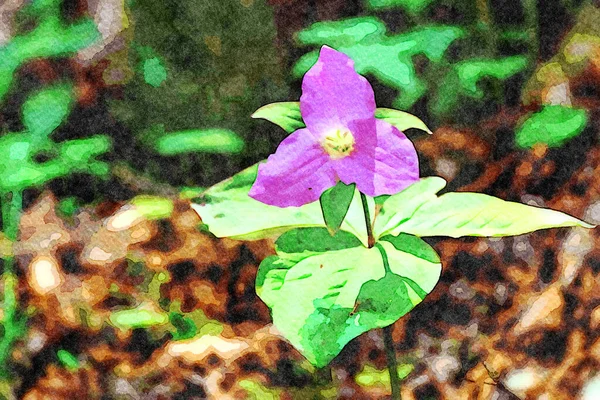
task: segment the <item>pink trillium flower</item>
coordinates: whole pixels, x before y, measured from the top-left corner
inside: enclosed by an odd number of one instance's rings
[[[402,132],[388,123],[375,118],[375,100],[372,88],[365,78],[356,73],[353,62],[347,55],[323,45],[317,62],[303,77],[300,109],[306,128],[298,129],[281,142],[275,153],[268,157],[267,162],[259,165],[257,178],[249,193],[252,198],[267,204],[280,207],[299,206],[318,200],[323,192],[340,181],[346,184],[355,183],[360,192],[373,197],[386,194],[396,194],[419,179],[418,159],[414,146]]]

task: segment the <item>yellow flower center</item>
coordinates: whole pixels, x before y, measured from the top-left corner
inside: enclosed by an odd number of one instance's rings
[[[343,129],[336,129],[326,134],[323,140],[322,145],[323,148],[332,159],[341,159],[351,154],[354,149],[354,138],[350,131]]]

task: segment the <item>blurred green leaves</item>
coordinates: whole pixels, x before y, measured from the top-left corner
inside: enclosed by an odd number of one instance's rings
[[[437,115],[447,115],[456,109],[460,101],[462,96],[470,97],[476,99],[483,99],[485,95],[484,91],[478,87],[478,83],[484,79],[493,78],[499,80],[505,80],[516,74],[524,71],[528,66],[528,59],[524,56],[513,56],[509,57],[496,59],[489,58],[475,59],[469,59],[453,65],[450,70],[443,79],[431,106],[432,111]]]
[[[0,102],[4,97],[11,87],[15,72],[20,65],[32,59],[56,57],[69,55],[89,45],[101,37],[92,19],[83,18],[67,26],[61,19],[60,12],[61,0],[34,0],[22,10],[22,15],[28,15],[38,20],[37,26],[32,30],[14,38],[6,45],[0,48]]]
[[[409,109],[423,97],[427,96],[429,109],[433,116],[440,118],[454,118],[463,98],[471,98],[479,102],[486,100],[486,93],[479,85],[485,80],[504,81],[528,68],[528,57],[521,56],[498,57],[477,44],[479,40],[473,34],[473,30],[457,26],[427,24],[414,27],[401,34],[387,34],[385,25],[378,18],[367,16],[335,21],[317,22],[298,34],[299,44],[314,46],[327,45],[345,53],[355,61],[355,68],[362,75],[371,75],[385,85],[399,92],[392,106],[402,109]],[[410,13],[419,13],[431,1],[389,0],[369,0],[369,5],[375,9],[400,6]],[[301,57],[294,68],[293,75],[299,79],[317,60],[318,49]],[[447,55],[449,49],[459,38],[469,45],[451,53],[454,60],[459,54],[463,60],[452,61]],[[428,60],[425,64],[416,57],[423,56]],[[498,89],[494,95],[500,96]]]
[[[379,370],[369,365],[365,365],[363,369],[355,376],[356,383],[364,387],[383,386],[386,390],[390,391],[390,375],[388,370]],[[398,366],[398,376],[400,379],[404,379],[413,371],[414,367],[412,364],[402,364]]]
[[[226,129],[206,129],[204,130],[191,130],[178,132],[168,133],[162,136],[156,141],[155,148],[159,154],[167,156],[195,152],[224,153],[238,153],[244,148],[244,142],[238,135],[231,131]]]
[[[0,137],[0,153],[7,155],[0,160],[0,174],[3,178],[0,182],[0,192],[5,193],[13,191],[19,191],[31,187],[41,185],[50,180],[59,177],[75,172],[83,172],[98,175],[106,175],[109,171],[108,165],[94,158],[110,150],[110,140],[104,136],[97,136],[58,143],[51,140],[49,136],[66,118],[69,113],[74,100],[73,87],[69,84],[64,83],[54,85],[43,89],[31,95],[25,102],[22,109],[23,120],[26,131],[19,133],[10,133]],[[40,154],[44,155],[44,160],[37,159]]]
[[[318,22],[298,34],[298,39],[301,44],[318,46],[327,45],[345,53],[355,61],[356,70],[362,74],[371,74],[383,83],[401,92],[394,102],[394,106],[403,109],[408,109],[425,94],[428,88],[428,83],[418,75],[412,58],[423,54],[431,63],[438,64],[442,63],[445,52],[452,43],[466,33],[460,27],[440,25],[420,26],[410,31],[397,35],[387,35],[385,26],[379,19],[372,17],[358,17],[339,21]],[[296,77],[302,76],[316,61],[319,52],[313,51],[302,57],[296,65],[293,72]]]
[[[130,202],[140,214],[144,216],[145,219],[154,220],[161,219],[170,217],[174,209],[174,205],[172,199],[157,196],[143,195],[138,195],[131,200]]]
[[[168,313],[158,309],[149,304],[142,304],[134,309],[127,309],[114,312],[110,314],[109,320],[112,325],[119,329],[124,331],[132,329],[142,328],[146,328],[159,325],[166,325],[169,321]]]
[[[79,369],[81,365],[77,357],[68,351],[63,349],[57,350],[57,357],[61,364],[67,369],[71,371],[75,371]]]
[[[23,123],[26,129],[29,133],[38,137],[46,137],[57,128],[70,113],[73,102],[73,89],[71,85],[64,84],[52,87],[34,94],[27,99],[22,108],[23,119]]]
[[[154,87],[157,87],[167,79],[167,71],[165,67],[161,61],[158,57],[154,57],[144,61],[142,66],[145,82]]]
[[[426,7],[435,0],[366,0],[367,5],[371,8],[376,10],[396,7],[400,7],[409,13],[413,15],[421,13]]]
[[[515,141],[517,145],[522,148],[530,148],[537,144],[542,144],[551,147],[561,146],[566,141],[580,134],[584,129],[587,123],[587,112],[582,109],[572,108],[560,105],[549,105],[543,107],[541,111],[530,115],[526,119],[517,129]]]
[[[115,64],[122,65],[121,74],[133,76],[123,85],[123,96],[110,102],[110,113],[130,131],[138,143],[143,145],[147,155],[176,155],[177,159],[162,160],[158,157],[149,157],[144,164],[145,171],[174,185],[211,185],[218,169],[222,178],[245,166],[237,162],[242,159],[261,159],[273,149],[269,136],[271,128],[256,130],[256,122],[247,117],[260,106],[288,96],[288,86],[273,41],[276,35],[272,9],[262,0],[243,2],[236,0],[184,0],[173,2],[150,0],[133,4],[128,11],[135,24],[131,27],[129,47],[134,50],[115,55]],[[228,158],[227,165],[216,165],[214,152],[241,155]],[[252,140],[253,145],[242,148],[242,141]],[[162,125],[162,132],[154,132],[156,127]]]

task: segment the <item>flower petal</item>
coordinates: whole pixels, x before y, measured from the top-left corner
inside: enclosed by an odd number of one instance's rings
[[[376,105],[373,90],[368,81],[354,70],[354,62],[346,55],[327,46],[322,46],[317,63],[305,74],[302,84],[302,95],[300,99],[301,114],[307,127],[316,133],[321,133],[326,130],[343,126],[353,120],[370,118],[374,116]]]
[[[249,193],[250,197],[267,204],[280,207],[299,206],[318,200],[323,192],[336,184],[336,177],[329,158],[320,145],[308,129],[301,129],[294,132],[281,142],[275,153],[270,156],[266,163],[259,165],[257,178]]]
[[[370,196],[377,196],[387,194],[396,194],[419,180],[419,170],[418,157],[414,146],[406,136],[396,128],[386,122],[372,118],[367,120],[355,121],[348,126],[355,136],[356,142],[355,150],[350,156],[336,161],[334,167],[339,179],[346,184],[356,183],[358,190]],[[376,137],[376,142],[373,146],[372,137]]]

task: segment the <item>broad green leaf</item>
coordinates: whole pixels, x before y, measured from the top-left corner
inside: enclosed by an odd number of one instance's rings
[[[278,330],[317,367],[327,365],[343,348],[349,341],[369,330],[390,325],[408,312],[430,292],[438,281],[441,270],[441,265],[398,250],[391,243],[383,242],[375,248],[358,247],[322,252],[307,251],[294,254],[283,253],[278,249],[278,255],[267,258],[261,263],[257,276],[257,293],[271,309],[274,323]]]
[[[342,182],[338,182],[335,186],[325,191],[320,198],[321,209],[325,223],[329,230],[333,233],[338,231],[341,226],[350,206],[355,193],[355,184],[347,185]]]
[[[121,330],[127,330],[139,328],[146,328],[159,325],[166,325],[169,321],[169,314],[153,306],[147,304],[143,304],[133,309],[116,311],[110,314],[109,321],[112,325]]]
[[[522,148],[530,148],[537,144],[544,144],[550,147],[555,147],[560,146],[568,140],[580,134],[584,129],[587,123],[587,112],[583,109],[576,109],[559,105],[545,106],[541,111],[531,115],[517,128],[516,137],[516,144]]]
[[[441,272],[441,263],[434,249],[421,239],[413,236],[415,240],[412,244],[413,247],[406,246],[404,251],[400,250],[393,244],[386,241],[379,242],[377,246],[385,251],[384,262],[387,255],[387,260],[391,273],[401,276],[407,287],[409,297],[415,305],[422,301],[426,295],[432,291],[439,279]],[[427,255],[427,258],[423,258],[422,254]]]
[[[464,192],[448,193],[439,196],[435,194],[445,186],[445,181],[437,176],[423,179],[396,195],[390,197],[384,202],[383,207],[375,223],[375,233],[377,238],[388,234],[397,235],[403,232],[422,237],[427,236],[448,236],[452,237],[471,236],[487,236],[491,237],[519,235],[537,230],[558,227],[580,226],[590,228],[594,226],[561,212],[503,200],[485,194]]]
[[[416,236],[404,233],[402,233],[397,236],[389,235],[383,237],[379,240],[391,243],[397,250],[412,254],[417,257],[433,263],[441,263],[440,259],[434,249],[421,239]]]
[[[433,132],[428,128],[424,122],[417,117],[409,113],[397,110],[385,108],[377,108],[375,112],[375,117],[389,123],[398,129],[403,132],[412,128],[421,130],[432,135]]]
[[[374,9],[383,9],[387,8],[398,7],[402,8],[412,15],[418,14],[422,12],[426,7],[435,0],[367,0],[368,6]]]
[[[298,34],[299,41],[304,44],[320,46],[328,45],[346,54],[354,60],[357,72],[361,74],[371,74],[387,86],[400,91],[400,96],[394,101],[394,106],[403,109],[408,109],[427,92],[427,83],[418,76],[413,63],[413,57],[422,53],[433,63],[440,63],[447,49],[452,42],[464,35],[464,31],[458,27],[448,26],[422,26],[410,31],[397,35],[387,35],[385,26],[379,19],[371,17],[359,17],[338,21],[317,22]],[[314,51],[302,57],[296,65],[293,72],[294,76],[300,77],[317,61],[318,51]]]
[[[361,288],[357,297],[354,312],[360,315],[360,324],[375,327],[386,326],[395,322],[399,317],[409,312],[414,306],[411,301],[407,301],[409,297],[407,284],[402,277],[387,271],[382,278],[365,282]],[[393,301],[393,299],[401,299],[405,301]]]
[[[23,118],[23,123],[27,131],[39,139],[44,139],[58,127],[65,120],[69,113],[74,100],[72,87],[69,85],[60,85],[40,91],[27,99],[22,108]]]
[[[465,96],[477,99],[482,99],[485,94],[484,90],[477,85],[483,78],[492,78],[500,80],[505,80],[525,70],[528,65],[528,59],[524,56],[513,56],[499,59],[469,59],[453,65],[451,70],[444,77],[432,102],[432,111],[437,115],[446,115],[456,107],[459,103],[461,96]]]
[[[280,102],[278,103],[272,103],[259,108],[256,112],[252,114],[252,118],[259,119],[265,119],[279,126],[289,133],[301,128],[305,127],[305,125],[301,115],[299,102]]]
[[[257,164],[208,189],[201,197],[197,198],[192,206],[212,233],[218,237],[229,237],[237,239],[252,240],[278,236],[288,230],[301,227],[325,227],[319,200],[300,207],[294,207],[280,208],[262,203],[248,196],[249,191],[256,178],[258,164]],[[356,191],[347,215],[340,229],[354,234],[366,247],[367,243],[367,236],[362,205],[358,191]],[[370,215],[374,215],[374,199],[369,198]]]
[[[310,228],[299,228],[291,230],[285,233],[278,238],[275,244],[278,252],[291,254],[308,252],[313,253],[321,253],[349,248],[357,247],[361,246],[361,241],[349,232],[341,231],[333,235],[325,228],[315,227]]]
[[[144,60],[142,67],[145,82],[154,87],[159,87],[167,78],[167,71],[161,60],[157,57],[155,57]]]
[[[243,149],[244,143],[240,137],[232,131],[224,129],[207,129],[205,130],[192,130],[168,133],[158,139],[155,144],[156,150],[162,155],[167,156],[193,152],[226,153],[235,153],[239,152]]]
[[[399,230],[394,230],[394,228],[406,222],[416,211],[422,204],[433,201],[437,198],[436,194],[446,186],[446,182],[443,178],[437,177],[426,177],[411,185],[407,188],[397,194],[387,197],[382,204],[378,203],[381,207],[380,211],[375,219],[374,230],[374,234],[376,239],[394,232],[397,234],[403,232]]]

